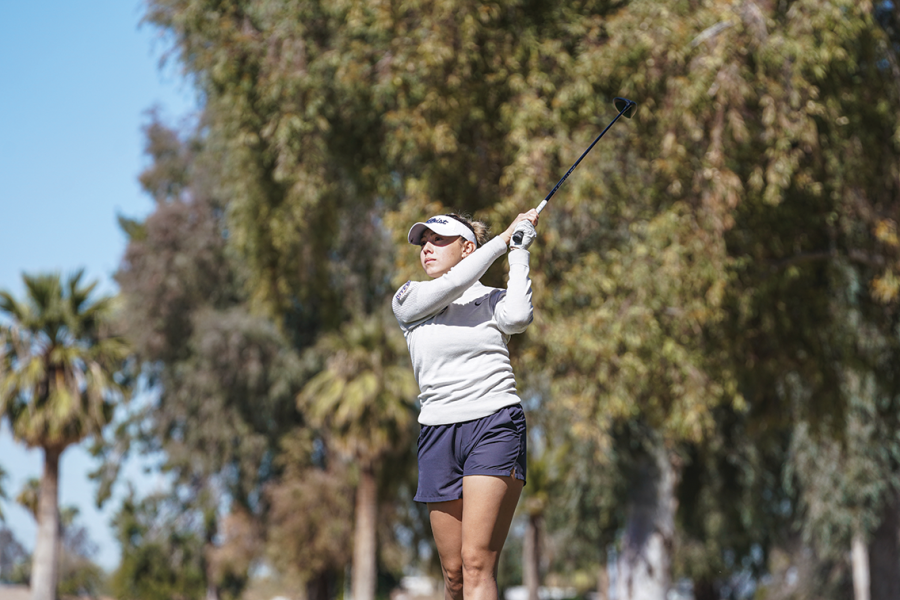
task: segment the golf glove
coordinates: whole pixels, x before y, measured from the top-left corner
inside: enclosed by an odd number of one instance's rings
[[[529,220],[522,220],[516,225],[511,239],[510,246],[512,248],[527,250],[529,248],[536,236],[536,231],[534,226]]]

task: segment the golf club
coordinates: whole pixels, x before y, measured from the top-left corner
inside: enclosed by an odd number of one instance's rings
[[[540,213],[544,208],[549,200],[578,165],[616,121],[622,116],[630,119],[634,115],[636,104],[634,101],[625,98],[617,97],[614,100],[614,107],[620,111],[599,135],[576,161],[559,181],[545,198],[538,206],[536,210]],[[515,243],[521,243],[523,233],[517,232],[514,236]]]

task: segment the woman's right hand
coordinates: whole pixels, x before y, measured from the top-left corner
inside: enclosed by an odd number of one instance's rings
[[[532,209],[527,212],[519,214],[510,225],[500,236],[504,240],[507,245],[509,245],[511,239],[516,226],[520,221],[529,220],[536,228],[539,218],[539,214],[536,209]]]

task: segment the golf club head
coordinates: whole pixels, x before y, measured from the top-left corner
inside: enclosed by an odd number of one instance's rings
[[[617,97],[614,100],[615,108],[620,112],[627,118],[632,118],[635,112],[636,108],[636,103],[632,101],[625,98]]]

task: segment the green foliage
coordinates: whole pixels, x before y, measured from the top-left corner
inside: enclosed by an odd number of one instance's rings
[[[146,134],[154,164],[141,179],[158,206],[144,224],[122,222],[132,241],[120,277],[136,339],[164,389],[155,433],[183,466],[195,448],[214,455],[199,474],[252,473],[278,453],[286,431],[325,443],[296,455],[335,494],[348,482],[333,470],[333,450],[377,461],[392,444],[401,447],[408,381],[398,345],[379,314],[391,290],[418,271],[404,240],[408,223],[448,207],[472,211],[495,226],[538,201],[613,115],[612,96],[637,100],[638,115],[611,130],[544,212],[532,257],[536,323],[511,349],[523,396],[540,391],[549,447],[570,448],[571,466],[545,465],[553,494],[534,489],[555,534],[598,556],[623,524],[622,498],[642,451],[660,439],[681,474],[677,570],[706,581],[748,557],[760,569],[770,548],[786,544],[784,532],[805,520],[824,557],[844,553],[850,530],[875,527],[881,497],[896,478],[897,301],[900,297],[898,215],[900,133],[897,7],[848,0],[619,2],[598,0],[559,4],[514,0],[278,2],[274,0],[150,0],[146,19],[163,30],[206,102],[200,130],[184,139],[152,123]],[[245,344],[277,366],[254,382],[235,349]],[[266,470],[281,507],[313,497]],[[321,569],[334,573],[343,557],[329,550]],[[813,450],[825,452],[846,468],[826,469]],[[878,485],[858,485],[866,472],[877,472]],[[268,328],[260,314],[277,324],[267,337],[249,333]],[[283,353],[308,351],[306,364]],[[485,282],[501,285],[499,266]],[[842,490],[819,501],[828,487]]]
[[[145,152],[154,161],[141,177],[145,191],[157,201],[156,209],[141,223],[121,218],[123,229],[129,236],[129,243],[116,278],[122,291],[124,324],[143,360],[171,362],[185,358],[192,329],[191,317],[194,311],[203,308],[226,308],[238,302],[235,267],[226,250],[225,226],[221,217],[222,208],[210,189],[215,170],[212,157],[186,148],[198,144],[190,138],[180,143],[185,147],[174,153],[188,164],[173,165],[172,150],[166,145],[160,148],[158,138],[162,137],[170,144],[179,140],[174,132],[154,119],[145,129],[148,140]],[[183,186],[184,171],[189,172],[191,186],[185,190]]]
[[[122,551],[120,565],[110,578],[110,590],[113,596],[125,600],[186,600],[203,596],[207,590],[202,563],[204,540],[197,527],[196,513],[187,512],[159,497],[150,497],[138,502],[132,493],[123,503],[113,522]]]
[[[91,435],[98,435],[110,421],[116,405],[128,396],[127,380],[122,373],[129,350],[123,339],[112,333],[111,298],[107,297],[92,301],[90,297],[97,284],[81,285],[82,272],[78,272],[63,282],[59,275],[22,275],[27,292],[24,301],[17,300],[7,292],[0,290],[0,310],[11,322],[0,330],[0,413],[8,419],[15,437],[31,447],[53,447],[62,449]]]
[[[27,585],[30,579],[31,558],[23,546],[15,537],[12,531],[4,526],[0,526],[0,582],[15,585]]]
[[[281,434],[297,420],[292,401],[304,369],[277,328],[270,321],[248,314],[238,285],[240,267],[226,248],[227,228],[214,193],[220,168],[197,136],[181,141],[176,133],[155,120],[146,128],[147,150],[154,162],[140,178],[145,188],[158,202],[156,209],[141,225],[141,236],[131,238],[122,267],[117,276],[124,300],[124,319],[153,386],[158,392],[158,400],[132,419],[143,430],[144,442],[167,453],[167,469],[176,473],[179,484],[217,476],[238,503],[247,503],[271,474],[265,467]]]
[[[742,568],[759,576],[766,572],[769,553],[772,549],[783,548],[792,542],[793,527],[798,515],[796,497],[784,488],[782,478],[789,439],[785,431],[749,431],[752,426],[743,414],[721,407],[716,414],[717,428],[704,444],[685,448],[680,456],[682,471],[678,511],[680,529],[675,552],[673,568],[677,576],[714,585],[725,579],[722,575],[736,568],[735,562],[740,559]]]
[[[880,526],[885,512],[890,506],[900,483],[900,446],[896,442],[896,419],[891,400],[885,398],[874,373],[861,373],[848,371],[841,380],[842,391],[850,401],[840,439],[820,435],[807,423],[798,424],[791,442],[788,476],[789,484],[798,488],[801,503],[806,513],[803,532],[824,557],[838,559],[843,550],[849,547],[852,536],[857,533],[868,540]]]
[[[269,505],[263,487],[279,475],[276,458],[281,437],[302,420],[294,407],[294,398],[306,376],[306,368],[277,324],[248,310],[242,286],[246,266],[234,257],[222,202],[217,199],[223,167],[213,146],[196,129],[184,133],[168,128],[153,115],[145,131],[151,164],[141,176],[141,183],[157,204],[154,211],[141,223],[122,220],[130,241],[117,278],[122,290],[123,322],[139,356],[152,399],[130,415],[113,438],[94,450],[106,460],[97,475],[107,482],[113,478],[123,458],[135,450],[164,452],[163,469],[173,478],[172,496],[164,500],[197,517],[195,535],[203,541],[197,555],[199,574],[170,584],[187,589],[202,583],[204,590],[226,596],[240,595],[253,562],[262,551],[260,542],[244,543],[230,531],[257,531]],[[135,560],[148,561],[158,549],[159,541],[155,539],[136,545]],[[220,506],[231,506],[229,514],[220,514]],[[130,581],[139,576],[133,573],[121,576]]]
[[[324,468],[308,463],[313,451],[311,439],[299,432],[285,440],[285,447],[282,457],[286,468],[284,477],[268,486],[266,491],[271,510],[268,522],[266,554],[273,567],[286,577],[293,588],[303,587],[323,578],[334,581],[341,577],[345,566],[351,561],[353,542],[353,489],[345,466],[339,461],[334,461]]]
[[[57,587],[59,531],[57,527],[59,456],[69,446],[89,437],[101,438],[103,429],[110,423],[117,405],[128,399],[130,392],[129,345],[113,331],[112,298],[106,296],[95,301],[91,297],[96,284],[81,284],[83,273],[79,271],[63,282],[59,274],[23,275],[26,291],[23,302],[13,298],[8,292],[0,291],[0,310],[9,321],[0,331],[0,416],[8,420],[14,437],[29,446],[43,448],[46,470],[39,485],[47,493],[36,506],[34,514],[40,515],[31,586],[36,597],[52,597]],[[70,574],[76,588],[92,588],[99,578],[98,570],[83,562]]]
[[[106,582],[106,573],[92,560],[97,551],[96,545],[91,541],[88,530],[76,521],[79,511],[76,507],[68,506],[60,509],[60,554],[57,593],[63,595],[97,596],[102,592]],[[12,536],[11,532],[0,530],[0,545],[1,562],[0,567],[0,574],[13,583],[28,583],[31,575],[31,559]],[[15,499],[37,522],[40,491],[40,480],[36,478],[29,478]]]
[[[358,319],[347,324],[340,332],[323,336],[314,351],[320,356],[326,357],[326,367],[305,386],[298,397],[298,405],[313,425],[327,428],[337,447],[361,465],[375,465],[392,455],[403,452],[412,440],[414,423],[413,404],[417,389],[402,336],[387,315],[379,314],[364,320]]]
[[[353,577],[351,587],[355,594],[374,593],[377,587],[377,561],[376,548],[359,548],[365,530],[369,539],[375,540],[379,529],[376,511],[362,511],[368,503],[377,507],[378,495],[377,470],[390,471],[379,467],[385,462],[408,453],[414,434],[413,400],[417,390],[402,337],[385,310],[365,319],[358,318],[348,323],[338,332],[324,335],[314,350],[328,358],[324,369],[307,383],[297,398],[298,408],[306,415],[311,425],[322,429],[326,442],[358,469],[356,496]],[[370,562],[367,569],[356,561],[361,555]],[[360,573],[371,573],[373,577],[365,580]]]
[[[40,480],[37,478],[29,478],[24,485],[16,498],[16,502],[32,515],[37,522],[40,490]]]
[[[8,496],[5,488],[3,482],[7,475],[6,471],[0,465],[0,500],[6,500]],[[5,520],[5,516],[2,511],[2,507],[0,507],[0,524]]]
[[[97,597],[105,590],[106,580],[106,574],[101,567],[92,561],[97,552],[97,548],[90,538],[88,529],[76,522],[79,510],[74,507],[66,507],[61,510],[60,524],[62,528],[58,591],[59,596],[84,596]]]

